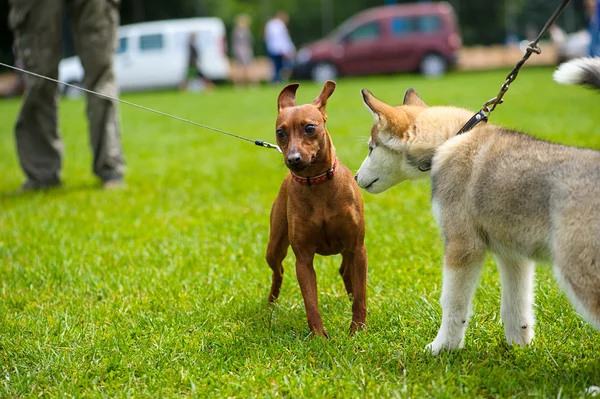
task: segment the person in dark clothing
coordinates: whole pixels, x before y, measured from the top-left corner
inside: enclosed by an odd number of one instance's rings
[[[10,0],[9,25],[15,36],[16,57],[25,69],[54,79],[58,78],[58,66],[62,56],[61,42],[64,11],[68,14],[75,41],[75,48],[85,71],[83,82],[84,87],[110,97],[118,97],[118,88],[114,71],[114,55],[118,34],[120,0],[71,0],[67,1],[45,0]],[[22,191],[36,191],[61,186],[61,177],[63,146],[58,123],[58,83],[27,75],[24,79],[25,91],[15,129],[16,145],[20,163],[26,177]],[[88,94],[86,99],[90,141],[93,157],[93,172],[101,180],[103,189],[124,187],[125,162],[121,142],[121,133],[117,102],[109,98]]]
[[[289,15],[284,11],[280,11],[265,24],[264,38],[268,54],[272,62],[274,71],[272,81],[273,83],[277,83],[283,80],[282,71],[284,68],[286,60],[293,60],[296,49],[290,37],[287,26],[289,22]]]
[[[196,40],[197,36],[195,32],[192,32],[189,37],[188,46],[188,67],[185,80],[181,88],[185,90],[190,90],[192,86],[191,85],[196,79],[200,80],[203,88],[211,89],[214,87],[214,83],[203,74],[198,67],[200,60],[200,54],[196,45]]]

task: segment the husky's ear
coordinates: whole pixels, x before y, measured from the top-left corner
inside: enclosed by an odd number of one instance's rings
[[[293,84],[288,84],[280,93],[278,97],[278,112],[281,112],[283,109],[297,105],[296,104],[296,92],[299,86],[298,82]]]
[[[401,132],[405,131],[408,126],[409,122],[408,116],[405,112],[398,108],[393,107],[378,99],[367,89],[363,89],[361,90],[363,101],[367,108],[372,114],[376,123],[379,123],[381,129],[385,129],[386,127],[393,128],[392,130],[401,131]]]
[[[409,88],[405,93],[403,103],[403,105],[411,105],[418,106],[427,107],[427,104],[420,98],[418,94],[413,88]]]
[[[322,114],[325,120],[328,118],[325,112],[328,99],[333,93],[336,87],[336,82],[329,80],[326,81],[322,90],[312,103],[316,107],[317,107]]]

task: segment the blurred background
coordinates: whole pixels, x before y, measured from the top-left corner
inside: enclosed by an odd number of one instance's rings
[[[186,72],[186,39],[191,31],[198,32],[199,68],[207,78],[217,82],[237,81],[242,73],[250,75],[253,82],[270,81],[273,71],[264,42],[265,24],[279,11],[284,11],[290,16],[286,26],[296,49],[285,62],[287,78],[321,80],[346,76],[406,72],[416,72],[432,76],[441,75],[452,69],[469,70],[500,68],[512,66],[522,52],[523,43],[534,38],[561,0],[451,0],[447,2],[374,0],[122,0],[120,11],[121,25],[116,60],[116,72],[121,90],[137,90],[165,87],[178,87]],[[587,29],[590,11],[586,9],[588,0],[572,0],[550,35],[542,43],[543,55],[531,58],[531,63],[551,65],[573,57],[587,55],[591,37]],[[63,31],[63,56],[68,59],[61,63],[60,78],[74,84],[80,83],[83,71],[75,55],[66,16]],[[253,58],[241,68],[234,60],[233,32],[240,18],[243,14],[252,37]],[[12,44],[13,38],[7,22],[9,10],[8,0],[0,0],[0,62],[16,64]],[[0,95],[6,96],[19,94],[15,75],[0,67]],[[170,21],[187,18],[187,23]]]

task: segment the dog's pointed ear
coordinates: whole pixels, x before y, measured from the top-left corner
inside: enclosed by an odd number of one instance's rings
[[[328,99],[332,95],[336,87],[336,82],[329,80],[326,81],[322,90],[312,103],[316,107],[320,110],[326,120],[326,115],[325,111]]]
[[[428,107],[428,105],[420,98],[418,94],[413,88],[409,88],[405,93],[403,103],[403,105],[412,105],[417,106]]]
[[[283,109],[297,105],[296,104],[296,93],[299,86],[298,82],[293,84],[288,84],[280,93],[278,97],[278,112],[281,112]]]
[[[362,89],[361,91],[364,103],[373,116],[375,123],[379,124],[381,130],[395,131],[397,133],[402,136],[410,124],[409,116],[400,108],[391,106],[375,97],[368,89]]]
[[[373,95],[370,91],[366,89],[362,89],[361,92],[363,99],[364,104],[374,117],[375,122],[378,122],[384,120],[383,122],[386,123],[385,119],[389,118],[390,111],[393,107],[380,100]]]

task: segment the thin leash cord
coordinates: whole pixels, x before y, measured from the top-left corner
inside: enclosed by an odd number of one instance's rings
[[[486,102],[475,115],[468,120],[458,132],[457,136],[470,130],[482,121],[487,121],[490,115],[498,105],[504,102],[503,97],[509,89],[511,83],[515,81],[521,68],[533,53],[541,54],[541,50],[538,45],[539,42],[543,36],[550,28],[558,18],[570,1],[571,0],[563,0],[547,22],[534,41],[529,43],[527,47],[526,52],[522,58],[507,76],[500,90],[496,96]]]
[[[170,118],[197,126],[205,129],[210,130],[236,138],[245,141],[251,142],[258,146],[275,149],[281,152],[280,148],[277,145],[271,144],[261,140],[255,140],[238,135],[216,128],[180,117],[147,107],[111,96],[61,81],[23,69],[0,62],[0,65],[23,73],[57,83],[104,98],[115,101]]]
[[[542,29],[539,34],[533,42],[529,43],[525,54],[515,67],[507,76],[505,82],[502,86],[498,95],[485,103],[481,110],[489,115],[499,104],[503,103],[502,99],[504,95],[508,90],[510,85],[516,78],[521,68],[533,53],[541,54],[541,50],[538,45],[539,42],[543,36],[555,22],[566,7],[569,4],[570,0],[563,0],[562,2],[551,16]]]

